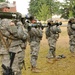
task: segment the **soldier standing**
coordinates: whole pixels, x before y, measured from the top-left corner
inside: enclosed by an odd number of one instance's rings
[[[70,50],[70,51],[72,54],[72,56],[75,56],[75,18],[71,18],[68,22],[67,30],[69,37]]]
[[[56,52],[55,54],[56,48],[56,44],[58,37],[59,39],[59,34],[61,31],[59,27],[59,26],[53,24],[53,20],[51,19],[50,18],[47,22],[48,27],[46,29],[46,38],[48,39],[49,51],[47,56],[48,60],[48,62],[53,63],[54,61],[55,59],[56,61]]]
[[[35,27],[31,27],[29,33],[29,38],[30,36],[29,41],[29,42],[31,50],[31,71],[34,72],[40,72],[40,71],[37,67],[37,63],[38,55],[40,47],[40,41],[42,38],[42,32],[39,28]],[[31,21],[30,25],[33,26],[31,25],[36,24],[36,20],[34,18],[29,21]]]
[[[8,38],[8,42],[6,43],[9,43],[9,50],[10,58],[12,58],[12,53],[15,53],[15,57],[12,65],[12,70],[14,71],[14,75],[21,75],[21,71],[20,66],[21,65],[20,62],[20,57],[19,57],[22,52],[22,50],[21,46],[23,43],[24,40],[25,42],[27,38],[27,34],[25,34],[21,26],[22,24],[21,22],[17,23],[19,22],[15,23],[20,25],[18,25],[18,28],[12,20],[4,19],[3,19],[1,23],[2,26],[0,28],[3,35],[7,38]],[[5,27],[3,28],[3,25],[7,26],[6,25],[6,24],[9,26]],[[5,23],[6,22],[7,22],[9,23]],[[5,28],[6,28],[6,30],[4,29]],[[4,21],[4,22],[3,23],[3,21]],[[7,62],[8,64],[8,61]],[[7,66],[7,65],[6,64],[6,66]],[[9,67],[9,66],[8,65],[8,67]]]
[[[25,35],[26,36],[24,41],[23,39],[22,42],[22,43],[20,47],[21,47],[22,51],[18,53],[19,63],[19,67],[21,71],[23,69],[23,65],[26,70],[24,58],[25,58],[25,50],[27,45],[28,33],[27,29],[21,24],[23,23],[18,22],[16,26],[18,27],[18,31],[20,31],[19,34],[20,32],[21,36]]]
[[[1,31],[1,27],[2,23],[6,23],[2,26],[2,30],[6,28],[4,27],[7,27],[8,23],[8,20],[7,23],[4,19],[3,22],[0,18],[0,75],[4,74],[3,73],[2,67],[1,67],[3,63],[5,66],[9,66],[10,61],[8,49],[8,44],[7,43],[8,41],[6,37],[2,35]],[[5,24],[6,24],[6,25],[5,26]],[[5,32],[4,31],[4,33],[5,33]],[[7,34],[6,33],[6,35],[7,35]]]

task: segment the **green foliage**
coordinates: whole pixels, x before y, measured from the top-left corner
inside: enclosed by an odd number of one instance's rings
[[[75,6],[74,4],[73,11],[73,15],[75,18]]]
[[[75,18],[75,0],[64,0],[64,2],[62,3],[58,2],[60,1],[54,0],[31,0],[29,6],[30,6],[28,10],[29,10],[29,13],[37,17],[38,19],[45,20],[48,18],[51,18],[53,16],[51,15],[58,14],[56,15],[62,14],[62,16],[60,17],[67,19],[74,16]]]
[[[69,18],[72,17],[73,17],[73,12],[71,11],[69,11]]]
[[[34,15],[35,16],[39,9],[41,5],[40,0],[31,0],[29,6],[30,6],[28,10],[30,14]]]
[[[38,14],[36,15],[39,20],[45,20],[51,17],[51,15],[49,15],[49,9],[48,9],[48,5],[45,4],[44,3],[38,12]],[[38,14],[40,14],[38,15]]]
[[[59,13],[60,2],[56,2],[55,0],[31,0],[29,6],[29,10],[28,8],[29,13],[37,17],[38,19],[45,20],[48,18],[52,17],[53,14],[55,14]]]
[[[63,10],[64,9],[62,14],[61,12],[62,16],[62,17],[66,18],[67,17],[67,19],[74,16],[75,18],[74,14],[75,16],[75,0],[65,0],[65,4],[64,2],[62,5]],[[66,11],[64,10],[67,9]],[[65,16],[66,14],[67,16]],[[66,13],[65,14],[65,12],[66,12]]]
[[[0,2],[5,2],[5,0],[0,0]]]

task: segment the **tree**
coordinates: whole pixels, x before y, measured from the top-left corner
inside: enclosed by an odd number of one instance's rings
[[[29,10],[28,8],[29,13],[35,16],[40,19],[40,16],[44,15],[43,16],[45,19],[48,18],[48,15],[51,19],[52,15],[59,13],[60,2],[59,2],[55,0],[31,0],[29,6]],[[42,17],[41,19],[43,19]],[[44,8],[45,8],[45,9],[44,10]],[[46,12],[43,12],[44,11]]]
[[[36,15],[39,20],[44,20],[44,21],[52,16],[50,15],[49,14],[49,6],[45,4],[43,4],[38,12],[38,14]]]
[[[39,2],[39,0],[32,0],[30,1],[29,8],[28,10],[30,14],[34,15],[35,16],[39,9],[39,6],[40,4],[38,2]],[[38,4],[39,4],[39,5]]]
[[[75,0],[65,0],[65,3],[64,4],[62,4],[63,9],[61,9],[63,12],[61,13],[62,14],[62,17],[67,19],[74,16],[75,15]],[[65,9],[67,10],[65,11]],[[63,10],[64,9],[64,10]],[[66,13],[65,12],[66,12]]]
[[[0,2],[5,2],[5,0],[0,0]]]

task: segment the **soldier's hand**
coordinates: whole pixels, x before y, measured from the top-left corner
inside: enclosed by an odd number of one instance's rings
[[[14,26],[16,24],[14,22],[10,22],[10,26]]]

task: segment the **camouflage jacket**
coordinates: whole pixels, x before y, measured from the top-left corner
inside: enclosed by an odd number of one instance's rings
[[[67,27],[67,31],[69,36],[73,35],[74,37],[75,35],[75,29],[73,29],[72,24],[68,24]]]
[[[0,32],[2,33],[3,37],[8,45],[12,47],[19,45],[21,45],[23,42],[24,41],[27,39],[27,33],[26,35],[22,28],[22,23],[21,22],[17,22],[16,25],[12,22],[13,21],[8,19],[4,19],[1,21],[0,28]]]
[[[30,31],[29,30],[29,35],[30,39],[29,37],[29,42],[33,41],[40,42],[41,38],[42,40],[43,33],[42,35],[42,30],[38,28],[32,27]]]
[[[59,33],[61,33],[61,29],[57,26],[58,27],[54,26],[50,26],[48,27],[47,27],[45,32],[47,40],[48,38],[49,37],[54,38],[59,37]]]

